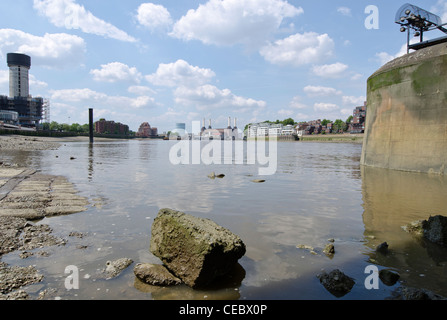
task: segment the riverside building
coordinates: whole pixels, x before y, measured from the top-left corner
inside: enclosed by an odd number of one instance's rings
[[[31,67],[31,57],[23,54],[15,53],[7,53],[7,62],[9,69],[9,96],[0,96],[0,112],[3,118],[8,118],[1,121],[7,120],[12,121],[21,126],[26,127],[36,128],[42,120],[43,118],[44,109],[49,106],[48,101],[40,97],[33,97],[30,95],[29,76],[29,71]],[[11,114],[14,114],[11,120]],[[16,120],[15,114],[17,114],[17,118]]]

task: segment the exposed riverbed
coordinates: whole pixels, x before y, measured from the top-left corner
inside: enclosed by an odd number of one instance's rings
[[[64,177],[88,204],[85,211],[66,215],[46,216],[32,224],[49,226],[53,237],[66,240],[64,245],[52,245],[44,249],[16,250],[2,255],[1,262],[11,266],[34,267],[43,277],[40,281],[22,288],[35,300],[43,292],[53,292],[46,298],[77,299],[263,299],[387,299],[402,286],[425,288],[445,297],[447,285],[444,280],[446,250],[421,244],[400,227],[417,219],[427,219],[430,215],[445,214],[447,206],[447,181],[443,177],[398,172],[360,167],[361,144],[282,142],[278,144],[277,172],[270,176],[259,176],[259,165],[240,164],[218,165],[173,165],[168,157],[175,141],[98,141],[92,146],[85,140],[74,141],[57,140],[55,147],[24,149],[2,148],[0,161],[36,171],[42,175]],[[105,280],[97,276],[108,262],[126,257],[137,263],[160,263],[149,251],[151,225],[160,208],[170,208],[213,220],[241,237],[247,246],[247,253],[240,261],[240,271],[234,281],[206,291],[198,291],[182,286],[171,288],[150,287],[136,280],[132,265],[116,278]],[[322,286],[317,275],[338,268],[356,281],[352,290],[343,297],[335,297]],[[390,287],[382,283],[376,291],[365,288],[365,268],[370,265],[399,272],[400,281]],[[66,290],[66,266],[76,266],[80,276],[79,289]],[[375,248],[385,241],[389,243],[389,255],[379,255]],[[336,251],[331,258],[322,252],[330,239]],[[226,175],[222,178],[209,179],[211,172]],[[252,182],[263,179],[263,183]]]

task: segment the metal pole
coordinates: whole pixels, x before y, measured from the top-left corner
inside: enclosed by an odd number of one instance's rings
[[[410,29],[408,25],[407,27],[407,53],[408,55],[410,48],[409,50],[410,42]]]
[[[89,111],[89,134],[90,142],[92,145],[94,141],[93,126],[93,109],[90,108]]]

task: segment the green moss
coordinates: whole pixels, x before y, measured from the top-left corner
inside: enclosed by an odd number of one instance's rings
[[[401,83],[403,78],[402,75],[402,69],[404,68],[397,68],[382,73],[377,75],[373,77],[368,80],[368,92],[372,92],[377,90],[383,87]]]
[[[445,84],[445,74],[447,71],[447,56],[443,56],[437,59],[425,61],[419,65],[415,71],[411,74],[412,86],[416,93],[422,95],[431,94],[435,91],[440,90],[441,86]]]

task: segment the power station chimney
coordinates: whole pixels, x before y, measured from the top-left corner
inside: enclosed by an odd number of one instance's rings
[[[234,128],[232,129],[236,130],[237,128],[237,118],[235,118],[234,121]]]
[[[232,129],[231,126],[231,117],[229,117],[228,120],[228,125],[227,129]]]
[[[206,131],[206,120],[204,117],[203,122],[203,126],[201,130],[202,132]]]
[[[210,118],[209,123],[209,128],[207,129],[212,129],[212,121]]]
[[[11,98],[18,97],[29,98],[29,71],[31,67],[31,57],[23,54],[13,53],[7,53],[7,63],[10,70],[10,90],[9,95]]]

